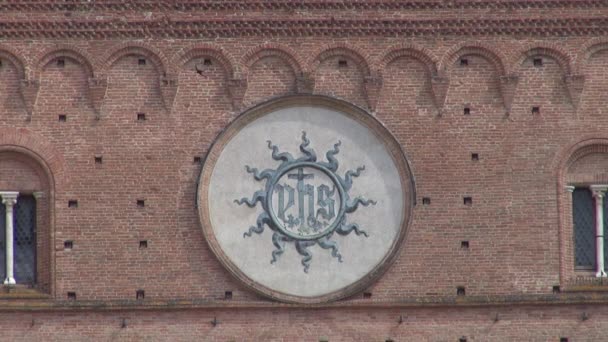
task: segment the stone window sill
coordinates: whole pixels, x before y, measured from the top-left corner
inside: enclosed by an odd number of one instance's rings
[[[47,299],[51,298],[50,295],[28,285],[0,285],[0,299]]]
[[[563,291],[572,292],[587,292],[608,291],[608,278],[604,277],[596,277],[592,274],[595,272],[584,272],[590,274],[580,275],[575,277],[569,280],[566,285]]]

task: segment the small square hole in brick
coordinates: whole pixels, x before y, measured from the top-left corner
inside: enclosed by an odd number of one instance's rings
[[[464,107],[463,112],[464,115],[469,115],[471,114],[471,110],[470,107]]]
[[[560,342],[569,342],[569,338],[565,337],[560,337]]]
[[[0,60],[0,68],[2,68],[3,64],[2,65],[3,62],[4,61]]]
[[[460,342],[467,342],[467,338],[463,336],[464,337],[461,337],[457,340]]]
[[[139,58],[138,61],[138,65],[143,66],[141,65],[146,65],[146,59],[144,58]]]
[[[457,296],[465,296],[466,293],[465,288],[466,287],[460,286],[458,287],[457,288]]]
[[[141,208],[145,207],[145,200],[141,199],[140,199],[136,201],[137,207]]]
[[[196,164],[201,164],[202,162],[202,158],[199,156],[195,156],[193,159],[193,163]]]
[[[467,206],[471,206],[473,202],[472,197],[464,197],[463,200],[463,204]]]
[[[363,298],[366,299],[370,299],[372,297],[372,293],[370,292],[364,292],[363,294]]]
[[[65,59],[61,58],[57,59],[57,65],[58,67],[63,68],[65,65]]]
[[[143,300],[145,297],[145,291],[140,289],[136,291],[136,300]]]
[[[145,121],[146,119],[146,114],[144,113],[137,113],[137,120],[140,121]]]
[[[227,300],[231,300],[233,296],[233,295],[232,291],[225,291],[225,294],[224,299]]]
[[[423,205],[430,205],[431,203],[431,199],[428,197],[423,197],[422,200]]]
[[[559,294],[561,291],[561,289],[559,285],[554,286],[552,288],[552,292],[555,294]]]
[[[76,300],[76,292],[67,292],[67,296],[68,300]]]
[[[543,65],[543,59],[541,58],[534,58],[533,61],[533,65],[536,67],[542,67]]]
[[[67,120],[67,116],[63,114],[58,116],[58,121],[61,122],[66,122]]]
[[[102,164],[103,162],[103,158],[100,156],[95,156],[94,158],[95,164]]]
[[[461,58],[460,61],[460,66],[468,66],[469,64],[469,62],[467,58]]]
[[[148,248],[148,241],[146,240],[142,240],[140,241],[139,242],[139,248],[142,249]]]
[[[69,200],[68,203],[68,207],[71,208],[78,208],[78,201],[76,200]]]
[[[204,58],[203,65],[209,66],[213,64],[212,63],[211,59],[206,58],[205,60]]]
[[[474,161],[479,161],[479,154],[477,153],[472,153],[471,156],[471,160]]]
[[[464,240],[466,241],[461,241],[461,248],[464,249],[469,249],[469,241]]]
[[[532,114],[540,114],[540,107],[536,106],[533,106],[531,110]]]
[[[385,342],[394,342],[394,340],[390,338],[388,339],[386,339]]]
[[[73,241],[71,240],[67,240],[65,241],[64,242],[64,250],[71,250],[73,247]]]
[[[341,68],[348,67],[348,64],[347,60],[339,60],[338,63],[338,67],[343,67]]]

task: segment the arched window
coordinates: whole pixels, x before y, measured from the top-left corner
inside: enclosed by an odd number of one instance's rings
[[[48,174],[42,166],[33,158],[23,153],[9,150],[0,152],[0,282],[6,285],[10,285],[20,288],[35,288],[42,292],[50,292],[50,241],[49,194],[51,186]]]
[[[598,277],[606,277],[606,271],[608,263],[608,236],[605,232],[608,228],[608,202],[605,198],[608,191],[608,145],[599,144],[586,146],[574,152],[565,166],[565,183],[570,198],[572,237],[571,242],[572,260],[574,264],[574,271],[582,275],[586,275]]]

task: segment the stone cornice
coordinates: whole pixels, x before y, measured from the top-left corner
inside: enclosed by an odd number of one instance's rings
[[[235,11],[242,10],[388,10],[421,9],[515,9],[573,7],[608,7],[608,2],[601,0],[429,0],[407,1],[383,0],[354,0],[350,1],[336,0],[312,0],[304,1],[282,0],[249,0],[245,1],[225,0],[209,0],[205,1],[193,0],[169,1],[120,1],[114,0],[80,1],[75,0],[61,1],[41,0],[37,1],[12,1],[0,4],[0,12],[9,11],[83,11],[100,10],[123,11],[139,11],[143,10],[152,11],[180,10],[184,11],[201,10]]]
[[[319,304],[294,304],[266,301],[235,301],[200,299],[141,300],[117,300],[95,301],[86,300],[70,301],[21,297],[16,296],[10,299],[3,300],[0,305],[0,312],[57,311],[114,311],[165,310],[212,309],[216,310],[227,309],[278,309],[282,308],[291,309],[338,309],[361,308],[369,310],[373,309],[410,308],[472,308],[497,307],[530,306],[535,307],[585,305],[608,305],[608,294],[604,292],[591,293],[548,295],[479,296],[455,297],[434,297],[413,299],[399,298],[389,301],[371,301],[362,299]]]
[[[599,35],[608,33],[608,17],[604,16],[567,18],[525,19],[479,19],[415,20],[393,19],[382,20],[316,19],[277,19],[273,18],[235,19],[228,18],[214,19],[172,19],[166,16],[155,19],[147,19],[126,21],[115,19],[32,20],[22,19],[0,20],[0,39],[45,38],[79,38],[94,39],[117,38],[191,38],[214,37],[279,36],[332,36],[337,37],[368,36],[390,36],[455,35],[493,35],[508,34],[546,36],[581,35]]]

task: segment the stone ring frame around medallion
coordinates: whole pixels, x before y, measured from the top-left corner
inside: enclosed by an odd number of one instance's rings
[[[207,244],[222,265],[227,269],[230,274],[247,287],[260,295],[283,302],[305,304],[320,304],[338,300],[347,297],[364,290],[384,274],[396,259],[402,249],[413,218],[413,212],[416,196],[415,180],[407,158],[398,141],[392,134],[379,120],[362,108],[346,101],[323,95],[289,95],[262,103],[245,110],[239,115],[222,131],[218,134],[208,151],[199,178],[196,198],[201,226]],[[342,113],[369,129],[383,144],[393,161],[398,171],[401,184],[401,191],[404,195],[403,208],[403,214],[398,235],[381,261],[365,276],[353,283],[333,292],[316,296],[298,296],[274,290],[253,280],[237,267],[222,249],[214,233],[210,218],[208,193],[210,180],[215,166],[223,149],[240,130],[255,120],[275,111],[296,106],[309,106],[334,110]]]

